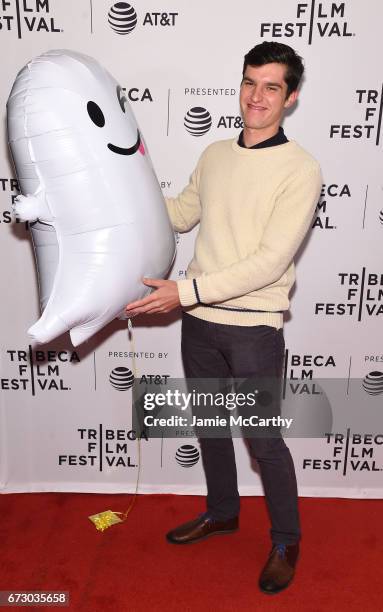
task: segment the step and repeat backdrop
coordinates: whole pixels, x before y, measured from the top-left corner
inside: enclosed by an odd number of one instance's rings
[[[293,403],[300,419],[308,416],[315,400],[315,380],[328,385],[325,421],[326,436],[299,437],[299,433],[286,439],[295,459],[300,495],[383,498],[383,405],[383,239],[382,143],[383,73],[377,46],[383,19],[383,5],[377,0],[358,1],[240,0],[234,4],[179,0],[113,2],[109,0],[0,0],[0,50],[1,54],[0,197],[1,311],[0,371],[0,490],[4,493],[27,491],[134,492],[140,464],[139,492],[205,494],[205,484],[198,440],[192,435],[140,439],[141,461],[132,416],[132,371],[145,380],[163,382],[168,377],[182,378],[179,315],[134,320],[133,343],[129,337],[126,322],[115,321],[86,344],[74,349],[67,334],[48,345],[34,346],[25,332],[39,316],[37,280],[28,224],[13,221],[10,207],[19,190],[7,147],[6,102],[16,74],[28,61],[48,49],[70,49],[93,56],[113,74],[124,89],[146,141],[164,196],[176,195],[185,186],[202,150],[214,140],[236,137],[242,127],[238,100],[244,54],[257,43],[271,39],[292,45],[305,60],[306,72],[298,103],[284,120],[284,131],[318,159],[323,171],[323,188],[309,235],[297,256],[297,281],[292,294],[292,306],[285,325],[286,351],[284,377],[285,401]],[[241,494],[262,494],[258,472],[248,455],[243,439],[235,439]],[[176,236],[177,254],[170,278],[182,280],[193,250],[195,231]]]

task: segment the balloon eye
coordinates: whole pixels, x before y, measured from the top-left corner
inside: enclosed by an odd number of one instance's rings
[[[122,88],[119,86],[117,86],[117,95],[120,106],[122,111],[125,113],[125,104],[127,101],[127,99],[123,92]]]
[[[105,119],[102,111],[100,107],[94,102],[90,100],[87,104],[87,111],[89,115],[90,118],[95,125],[99,127],[104,127],[105,123]]]

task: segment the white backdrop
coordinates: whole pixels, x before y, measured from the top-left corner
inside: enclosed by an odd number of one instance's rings
[[[300,495],[383,497],[380,471],[383,467],[383,427],[371,425],[370,415],[381,415],[383,382],[374,396],[367,392],[361,381],[383,378],[383,285],[382,268],[383,202],[381,181],[383,78],[377,45],[380,40],[383,6],[379,0],[332,2],[269,0],[239,0],[233,6],[214,0],[207,2],[131,0],[137,19],[128,35],[115,32],[108,21],[108,13],[128,8],[111,0],[0,0],[1,106],[0,171],[1,336],[0,357],[0,490],[5,493],[24,491],[66,491],[129,492],[135,489],[138,456],[131,423],[131,390],[117,391],[110,382],[110,373],[117,368],[133,369],[132,351],[123,322],[112,324],[85,346],[74,351],[67,336],[47,346],[32,347],[25,332],[38,317],[37,282],[29,234],[26,224],[10,222],[11,200],[18,192],[8,153],[5,128],[5,104],[16,73],[30,59],[51,48],[69,48],[96,57],[125,87],[144,135],[164,194],[175,195],[184,187],[202,149],[216,139],[233,137],[240,131],[238,98],[243,56],[256,43],[272,39],[292,45],[305,58],[306,75],[297,107],[284,120],[285,132],[320,160],[325,182],[314,225],[297,261],[297,283],[293,293],[291,312],[286,323],[286,378],[303,376],[338,379],[341,391],[338,402],[360,417],[357,430],[353,418],[341,420],[328,439],[288,439],[296,464]],[[195,438],[142,440],[141,492],[205,493],[204,477]],[[179,318],[137,320],[134,336],[138,374],[182,376]],[[243,441],[236,440],[240,489],[243,494],[261,494],[260,480],[249,460]],[[212,128],[200,138],[189,134],[184,125],[185,114],[197,107],[211,114]],[[182,278],[192,253],[194,233],[177,236],[178,252],[171,279]],[[197,460],[194,466],[185,470],[181,457],[193,451]],[[311,401],[301,388],[303,400]]]

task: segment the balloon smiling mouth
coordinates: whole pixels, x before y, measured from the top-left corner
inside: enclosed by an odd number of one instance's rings
[[[139,149],[141,153],[143,148],[144,147],[142,147],[140,135],[139,131],[137,129],[137,140],[135,144],[131,147],[127,148],[122,148],[114,145],[110,143],[107,145],[109,149],[113,152],[117,154],[124,155],[132,155],[136,153]]]

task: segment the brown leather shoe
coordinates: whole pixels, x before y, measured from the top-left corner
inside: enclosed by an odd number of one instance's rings
[[[299,543],[291,545],[274,545],[269,556],[268,560],[261,573],[259,580],[259,587],[264,593],[271,594],[275,594],[286,588],[292,582],[295,572],[295,567],[299,553]]]
[[[192,543],[203,540],[212,535],[223,535],[235,532],[238,528],[239,522],[237,517],[224,521],[220,521],[212,518],[206,513],[201,515],[195,520],[188,522],[169,532],[166,535],[168,542],[175,544],[185,544]]]

